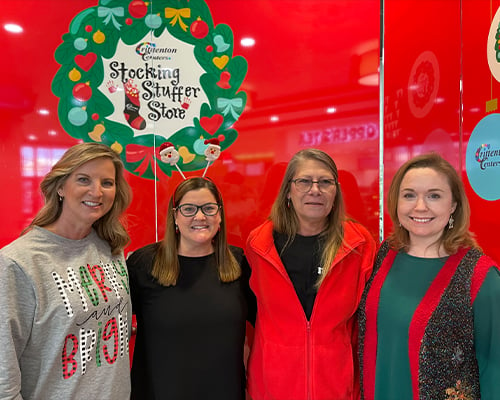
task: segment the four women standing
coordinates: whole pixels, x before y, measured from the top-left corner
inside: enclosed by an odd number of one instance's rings
[[[249,288],[250,271],[242,250],[228,245],[222,197],[212,181],[197,176],[179,184],[169,202],[165,239],[135,251],[127,260],[134,311],[137,315],[138,329],[132,371],[132,398],[244,400],[245,396],[244,340],[247,320],[254,322],[257,296],[257,317],[248,370],[248,388],[253,400],[358,399],[360,366],[362,399],[495,399],[499,397],[500,363],[500,320],[494,316],[500,314],[500,272],[497,265],[482,253],[469,231],[470,210],[461,180],[452,166],[437,154],[426,154],[408,161],[397,172],[389,189],[388,207],[395,230],[380,248],[371,278],[375,242],[364,227],[346,217],[335,162],[324,152],[308,148],[295,154],[289,163],[269,220],[250,233],[246,250],[252,269]],[[33,399],[95,397],[121,400],[129,397],[128,342],[130,316],[129,288],[122,250],[129,238],[119,219],[132,198],[119,157],[105,145],[90,143],[71,147],[40,184],[47,202],[21,237],[0,251],[0,321],[0,397]],[[358,305],[360,327],[358,364]]]

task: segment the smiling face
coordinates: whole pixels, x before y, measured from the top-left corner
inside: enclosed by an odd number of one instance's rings
[[[316,183],[312,185],[310,190],[306,192],[300,192],[295,185],[292,181],[288,197],[297,215],[299,222],[299,234],[306,236],[317,234],[324,230],[327,224],[327,217],[330,213],[333,207],[336,194],[336,185],[333,185],[328,191],[322,192]],[[316,160],[308,159],[300,163],[292,180],[299,179],[310,179],[314,181],[325,179],[335,179],[332,173],[322,162]]]
[[[208,216],[204,215],[201,209],[198,209],[195,215],[190,217],[183,216],[179,210],[175,210],[175,222],[178,227],[180,235],[178,253],[187,256],[196,256],[207,255],[213,252],[212,240],[218,232],[221,221],[221,211],[212,216]],[[211,191],[207,188],[202,188],[197,190],[192,190],[186,193],[179,202],[178,207],[184,204],[191,204],[199,206],[209,203],[218,203]]]
[[[402,226],[409,232],[410,242],[410,255],[412,252],[412,248],[427,248],[432,245],[437,243],[441,237],[448,223],[451,214],[455,211],[456,203],[453,198],[450,186],[445,175],[436,171],[431,168],[413,168],[408,171],[403,178],[400,187],[397,208],[397,213],[398,219]]]
[[[102,157],[88,162],[73,171],[58,191],[58,193],[63,199],[61,215],[56,222],[57,228],[57,232],[61,232],[64,236],[72,238],[85,237],[90,231],[93,223],[106,214],[112,207],[115,199],[116,191],[116,171],[113,162],[108,157]]]

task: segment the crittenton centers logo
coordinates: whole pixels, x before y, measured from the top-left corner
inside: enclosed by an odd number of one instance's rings
[[[156,43],[150,42],[144,42],[137,45],[136,49],[136,53],[141,56],[143,61],[156,60],[171,60],[171,55],[177,53],[177,48],[173,47],[157,47]]]
[[[476,151],[475,156],[476,161],[480,164],[480,168],[483,170],[493,167],[500,167],[500,149],[492,149],[490,144],[482,144]]]

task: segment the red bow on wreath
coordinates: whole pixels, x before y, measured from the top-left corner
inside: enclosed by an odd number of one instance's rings
[[[127,163],[136,163],[141,161],[140,165],[134,170],[140,174],[138,175],[143,175],[146,171],[149,165],[153,163],[154,159],[153,154],[156,158],[160,159],[159,149],[157,146],[152,153],[153,148],[146,146],[134,144],[130,144],[126,146],[126,159]]]

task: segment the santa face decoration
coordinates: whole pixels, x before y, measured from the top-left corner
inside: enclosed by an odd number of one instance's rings
[[[160,146],[159,150],[159,154],[162,162],[175,166],[184,179],[187,179],[183,173],[177,164],[180,158],[179,153],[171,142],[165,142]],[[221,148],[219,144],[220,142],[218,138],[212,138],[204,141],[207,146],[204,152],[207,161],[207,165],[202,176],[204,177],[210,164],[214,161],[218,159],[221,153]]]
[[[162,161],[171,165],[175,165],[179,160],[180,156],[177,150],[172,146],[165,149],[161,152],[160,151],[161,159]]]
[[[219,157],[221,152],[220,147],[220,146],[213,144],[209,144],[204,153],[207,161],[215,161]]]

